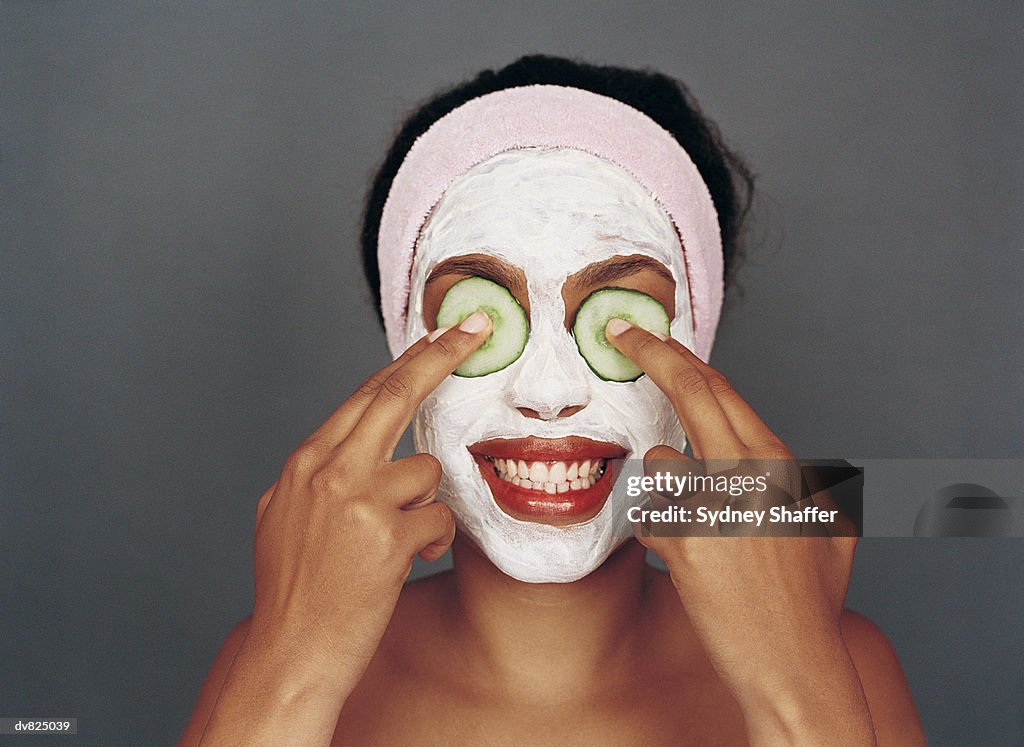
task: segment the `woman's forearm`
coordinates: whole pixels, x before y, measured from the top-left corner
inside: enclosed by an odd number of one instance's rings
[[[356,664],[338,669],[321,666],[313,657],[290,646],[259,636],[249,635],[241,646],[229,670],[205,729],[197,744],[206,747],[225,745],[330,745],[342,707],[361,676],[364,667]]]
[[[869,709],[859,677],[845,646],[840,641],[803,651],[805,656],[798,659],[789,659],[785,668],[775,673],[766,667],[745,682],[734,685],[733,690],[744,714],[750,745],[833,745],[873,747],[877,742]]]

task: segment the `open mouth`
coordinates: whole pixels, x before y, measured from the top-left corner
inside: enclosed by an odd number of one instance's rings
[[[597,514],[607,499],[614,481],[614,468],[626,455],[626,449],[616,444],[571,436],[557,439],[530,437],[519,439],[494,439],[473,444],[469,449],[500,508],[513,517],[525,520],[560,524],[575,523],[586,520]]]

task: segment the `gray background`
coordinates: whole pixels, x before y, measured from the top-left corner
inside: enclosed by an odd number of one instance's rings
[[[168,743],[177,737],[220,639],[251,605],[251,534],[255,502],[289,453],[386,354],[356,261],[357,216],[368,179],[404,112],[430,91],[535,50],[660,70],[683,78],[760,176],[761,198],[755,244],[720,333],[714,362],[797,453],[816,457],[1021,457],[1022,391],[1022,35],[1024,7],[1018,2],[897,4],[886,2],[748,4],[451,2],[432,8],[393,3],[78,3],[6,1],[0,10],[0,188],[2,192],[0,490],[0,715],[77,715],[79,744]],[[1019,541],[865,540],[848,602],[880,623],[898,648],[933,744],[1022,744],[1024,545]]]

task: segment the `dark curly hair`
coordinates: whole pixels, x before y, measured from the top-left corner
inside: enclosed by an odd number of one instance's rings
[[[487,70],[430,98],[411,114],[401,127],[371,184],[364,207],[361,237],[364,270],[380,315],[380,270],[377,260],[377,244],[382,211],[394,177],[416,139],[441,117],[474,98],[504,89],[536,84],[559,85],[583,89],[619,100],[644,113],[673,135],[691,157],[708,187],[717,212],[723,243],[725,283],[730,284],[742,254],[741,238],[743,223],[751,205],[754,177],[742,161],[724,142],[715,124],[704,116],[686,86],[669,76],[653,71],[593,65],[564,58],[544,55],[528,55],[496,71]]]

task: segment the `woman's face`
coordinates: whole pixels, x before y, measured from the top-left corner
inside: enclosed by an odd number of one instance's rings
[[[476,166],[453,183],[436,206],[422,232],[413,263],[407,344],[434,329],[436,313],[447,290],[462,278],[481,275],[506,287],[529,314],[530,334],[523,354],[507,368],[479,378],[449,377],[421,404],[414,431],[417,448],[439,458],[444,471],[439,498],[452,507],[460,527],[505,574],[530,582],[571,582],[591,572],[631,533],[624,508],[607,500],[622,458],[641,457],[653,444],[666,443],[682,449],[686,441],[668,400],[647,377],[628,383],[604,382],[589,369],[570,334],[578,306],[596,289],[611,287],[639,290],[658,300],[670,314],[673,337],[692,347],[693,335],[685,267],[677,232],[660,206],[630,174],[601,158],[572,149],[530,149],[508,151]]]

